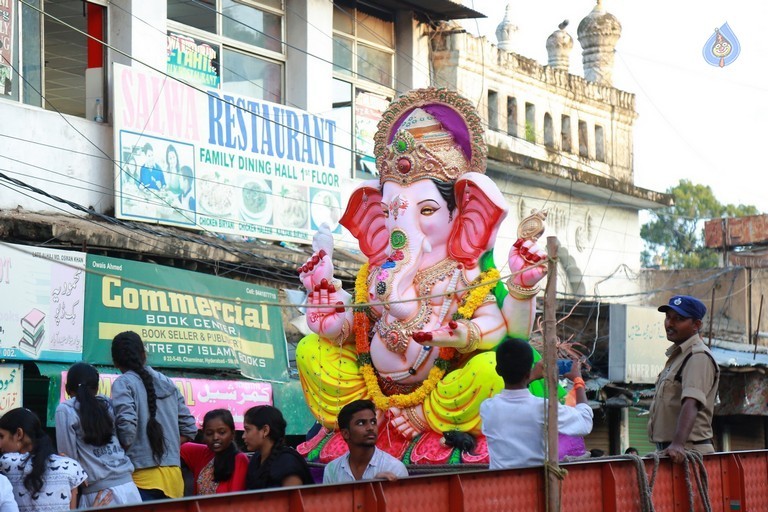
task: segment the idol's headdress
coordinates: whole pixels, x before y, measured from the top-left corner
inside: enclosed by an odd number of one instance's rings
[[[484,132],[481,120],[473,104],[456,92],[445,89],[427,88],[411,91],[393,101],[384,113],[374,137],[374,152],[381,185],[388,181],[406,185],[422,179],[433,178],[443,181],[453,181],[468,171],[485,173],[487,149],[483,136]]]

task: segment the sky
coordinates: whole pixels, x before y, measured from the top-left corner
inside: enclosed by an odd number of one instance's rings
[[[768,41],[767,37],[768,3],[742,0],[727,1],[699,0],[603,0],[604,9],[617,17],[622,26],[622,34],[616,47],[614,87],[636,94],[637,117],[634,132],[634,177],[636,186],[663,192],[683,179],[710,186],[720,203],[754,205],[760,212],[768,213],[767,159],[761,150],[768,146]],[[468,31],[484,36],[496,44],[495,29],[503,17],[507,2],[511,7],[511,18],[518,28],[514,52],[547,64],[546,39],[565,18],[570,22],[566,29],[574,39],[570,72],[582,76],[581,49],[577,36],[578,23],[596,6],[591,0],[463,0],[464,4],[487,15],[488,19],[468,20],[462,23]],[[713,30],[728,22],[742,50],[734,62],[722,68],[708,64],[701,53]]]

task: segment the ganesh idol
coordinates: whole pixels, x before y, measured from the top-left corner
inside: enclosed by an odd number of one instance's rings
[[[378,180],[363,182],[352,194],[340,222],[356,238],[367,261],[358,272],[354,293],[345,292],[333,275],[333,240],[327,232],[318,232],[313,243],[315,254],[299,270],[301,281],[308,291],[307,322],[313,333],[301,340],[295,353],[306,403],[319,423],[332,433],[339,410],[354,399],[371,399],[376,405],[386,436],[379,436],[379,446],[400,458],[409,444],[428,434],[445,441],[447,434],[458,433],[481,436],[480,402],[503,389],[503,380],[495,373],[495,346],[507,335],[528,339],[535,316],[535,297],[546,271],[544,251],[535,241],[544,229],[540,217],[529,218],[518,230],[519,237],[509,252],[503,275],[496,266],[493,253],[498,230],[509,208],[496,184],[485,175],[487,149],[480,118],[470,101],[451,91],[431,88],[412,91],[396,99],[384,113],[374,139]]]

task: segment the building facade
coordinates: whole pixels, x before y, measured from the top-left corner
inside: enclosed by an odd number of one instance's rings
[[[547,235],[555,235],[560,243],[558,288],[565,298],[595,300],[604,295],[620,303],[639,290],[640,210],[668,205],[671,197],[634,186],[632,142],[635,113],[634,95],[611,86],[612,48],[621,26],[599,7],[587,15],[577,31],[584,50],[586,78],[568,73],[572,39],[563,26],[546,40],[551,60],[546,66],[510,51],[511,19],[502,23],[498,45],[466,33],[453,20],[478,16],[473,10],[447,0],[426,1],[419,9],[400,1],[257,0],[149,1],[133,0],[12,0],[3,4],[10,21],[2,23],[4,95],[0,97],[0,211],[0,234],[4,243],[46,247],[175,268],[194,282],[201,273],[272,288],[282,304],[289,302],[288,290],[299,290],[295,269],[311,255],[311,233],[324,220],[334,225],[341,258],[338,277],[351,287],[360,260],[350,238],[336,224],[350,189],[362,180],[374,178],[373,137],[380,114],[397,94],[427,85],[455,89],[476,102],[485,122],[489,154],[487,173],[499,184],[511,207],[495,254],[504,256],[516,239],[516,225],[534,209],[547,210]],[[284,409],[299,396],[297,380],[274,383],[274,403]],[[299,312],[287,306],[281,310],[290,347],[301,334],[290,322]],[[297,404],[293,434],[307,430],[307,419]],[[237,170],[253,176],[271,165],[269,178],[236,179]],[[187,368],[178,369],[207,376],[202,364]],[[233,366],[225,377],[236,380],[243,370]],[[243,116],[252,114],[260,123],[247,124]],[[42,374],[53,375],[61,369],[43,368]],[[284,345],[285,334],[268,342]],[[23,360],[25,371],[35,358]],[[284,136],[284,149],[275,141]]]

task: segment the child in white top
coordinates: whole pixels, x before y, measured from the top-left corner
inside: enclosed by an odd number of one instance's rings
[[[0,450],[3,454],[0,458],[0,473],[6,476],[12,485],[14,498],[21,512],[55,512],[76,509],[78,486],[87,479],[87,474],[75,460],[54,454],[52,442],[43,429],[39,419],[31,410],[18,408],[9,411],[0,418]]]

